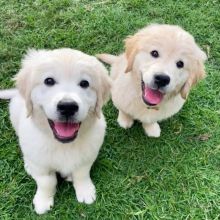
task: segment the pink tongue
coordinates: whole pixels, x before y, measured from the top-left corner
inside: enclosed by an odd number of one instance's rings
[[[144,90],[144,99],[149,103],[155,105],[159,104],[162,101],[163,95],[160,91],[156,90],[154,90],[150,88],[145,87]]]
[[[66,138],[71,137],[77,132],[79,128],[79,124],[75,123],[66,123],[58,122],[54,122],[54,128],[59,136],[62,137]]]

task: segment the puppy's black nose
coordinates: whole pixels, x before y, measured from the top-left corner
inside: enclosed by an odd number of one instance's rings
[[[68,117],[73,116],[77,111],[78,113],[79,108],[78,104],[76,102],[72,101],[60,101],[57,106],[57,110],[59,111],[61,115]]]
[[[160,88],[160,87],[164,87],[170,83],[170,77],[168,75],[164,74],[158,74],[154,76],[154,81],[156,85]]]

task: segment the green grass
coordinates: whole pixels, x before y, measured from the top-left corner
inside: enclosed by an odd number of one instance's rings
[[[104,144],[97,160],[93,167],[91,174],[97,189],[97,200],[94,204],[89,206],[77,203],[72,185],[66,182],[60,181],[55,199],[55,205],[51,211],[45,215],[37,217],[33,209],[32,200],[36,187],[34,181],[24,172],[22,157],[15,134],[10,124],[6,102],[0,101],[0,219],[7,219],[113,219],[220,219],[220,213],[220,69],[220,3],[216,0],[179,1],[165,0],[150,1],[142,0],[110,0],[96,1],[56,0],[52,1],[46,0],[0,0],[0,88],[8,88],[12,86],[10,79],[19,69],[21,57],[28,48],[50,48],[69,47],[78,49],[90,54],[105,52],[119,54],[123,49],[123,40],[127,35],[132,34],[147,24],[154,22],[176,24],[181,26],[194,35],[197,41],[207,53],[210,49],[209,58],[206,67],[208,77],[192,91],[188,100],[183,109],[175,116],[161,123],[162,133],[160,139],[153,139],[145,136],[140,123],[136,123],[130,130],[122,130],[116,122],[117,111],[110,102],[104,109],[108,124],[107,133]]]

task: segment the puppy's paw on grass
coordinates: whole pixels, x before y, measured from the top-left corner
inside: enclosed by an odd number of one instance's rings
[[[50,210],[54,203],[54,199],[51,195],[51,197],[44,196],[37,193],[34,198],[33,201],[34,206],[36,213],[40,215],[45,213]]]
[[[117,120],[117,121],[120,126],[121,127],[125,129],[126,129],[130,128],[133,124],[133,122],[134,122],[132,118],[126,114],[120,111],[119,110],[119,114]]]
[[[156,137],[154,138],[159,137],[160,137],[161,130],[159,125],[158,123],[154,123],[152,124],[143,124],[143,128],[144,128],[146,134],[150,137]]]
[[[82,203],[91,204],[96,200],[96,192],[95,187],[92,182],[93,181],[90,181],[86,183],[83,183],[75,185],[76,196],[78,201],[78,202]]]

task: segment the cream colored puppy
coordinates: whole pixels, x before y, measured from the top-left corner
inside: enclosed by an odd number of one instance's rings
[[[104,54],[96,55],[103,61],[112,65],[111,71],[111,75],[114,81],[111,91],[113,103],[119,111],[118,119],[117,120],[120,126],[124,128],[128,128],[132,126],[134,120],[138,120],[142,122],[143,128],[148,136],[156,137],[160,137],[160,128],[157,122],[165,119],[175,114],[181,109],[190,90],[191,86],[195,84],[205,76],[204,65],[206,58],[206,54],[200,49],[191,35],[178,26],[170,25],[165,25],[153,24],[139,31],[134,35],[128,37],[125,41],[125,52],[117,57],[112,55]]]
[[[49,210],[54,202],[54,196],[57,182],[56,175],[57,171],[64,177],[72,181],[76,192],[77,201],[89,204],[93,202],[96,197],[95,188],[90,177],[90,169],[97,156],[104,139],[106,125],[104,117],[101,110],[103,103],[107,100],[110,87],[110,80],[104,66],[94,57],[85,54],[77,50],[65,49],[58,49],[56,50],[30,50],[23,60],[21,69],[15,78],[17,89],[0,91],[0,98],[11,98],[10,107],[10,118],[18,136],[21,149],[23,154],[26,172],[31,175],[36,182],[37,186],[37,190],[33,200],[35,210],[38,214],[42,214]]]

